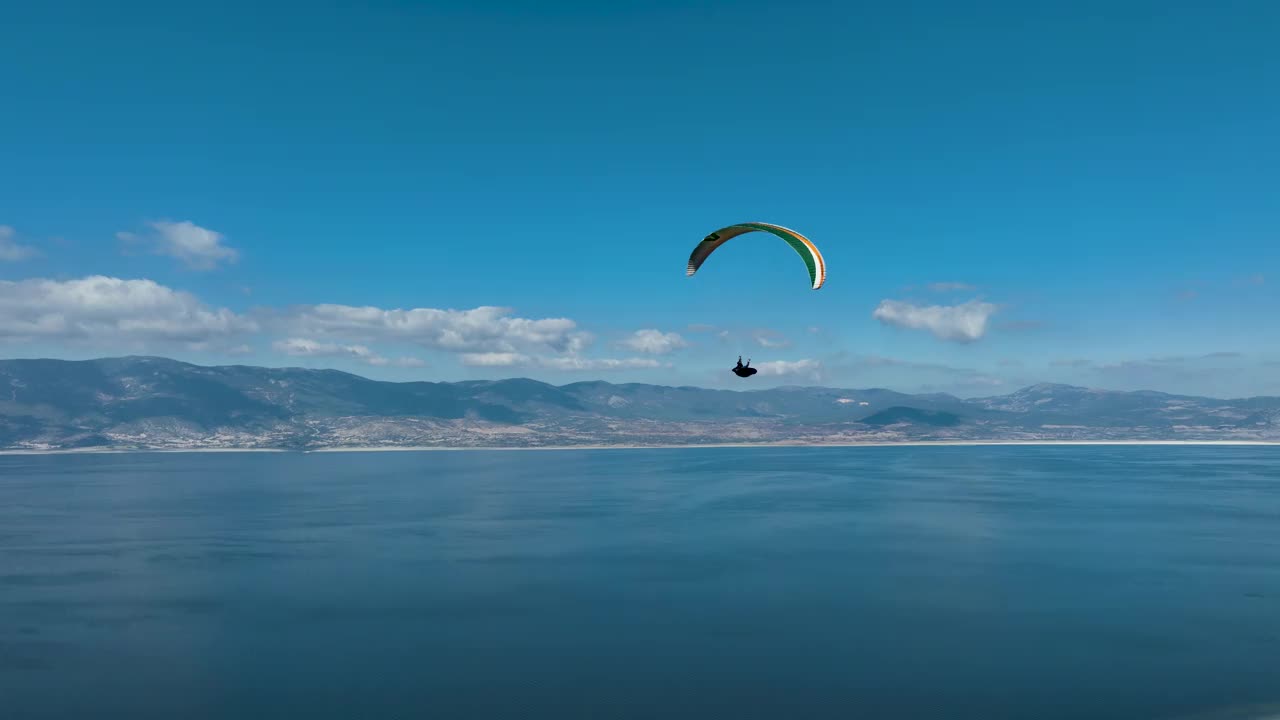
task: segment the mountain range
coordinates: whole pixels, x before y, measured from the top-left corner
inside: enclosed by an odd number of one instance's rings
[[[963,399],[947,394],[906,394],[884,389],[846,389],[795,386],[755,390],[723,390],[595,381],[553,385],[529,379],[449,382],[384,382],[334,370],[240,366],[200,366],[158,357],[125,357],[78,361],[43,359],[0,360],[0,448],[33,450],[100,449],[309,449],[355,447],[517,447],[763,443],[821,444],[908,441],[1187,440],[1280,441],[1280,397],[1216,399],[1148,391],[1120,392],[1054,384],[1033,385],[1005,395]]]

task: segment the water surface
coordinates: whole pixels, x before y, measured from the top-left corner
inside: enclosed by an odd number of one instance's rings
[[[477,717],[564,718],[1104,718],[1253,717],[1228,709],[1280,701],[1280,447],[932,447],[297,454],[154,454],[0,457],[0,702],[12,718]]]

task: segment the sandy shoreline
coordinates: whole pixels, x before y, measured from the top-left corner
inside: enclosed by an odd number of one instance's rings
[[[783,448],[931,447],[1018,446],[1280,446],[1280,441],[1222,440],[1062,440],[998,441],[968,440],[962,441],[921,441],[822,443],[716,443],[676,445],[571,445],[524,447],[375,446],[329,447],[300,450],[273,448],[147,448],[19,449],[0,449],[0,455],[59,455],[153,453],[340,453],[407,452],[563,451],[634,450],[752,449]]]

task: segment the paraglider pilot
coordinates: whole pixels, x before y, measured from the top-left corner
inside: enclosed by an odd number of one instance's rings
[[[755,374],[757,370],[750,367],[750,358],[744,366],[741,356],[739,356],[736,366],[731,371],[740,377],[748,377]]]

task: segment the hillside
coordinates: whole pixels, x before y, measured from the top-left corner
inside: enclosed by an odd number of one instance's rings
[[[1280,398],[1215,399],[1146,392],[1115,392],[1060,385],[1035,385],[1007,395],[971,399],[935,394],[914,396],[888,390],[793,387],[743,391],[586,381],[558,386],[527,379],[442,383],[376,381],[339,371],[241,366],[205,367],[157,357],[125,357],[84,361],[0,360],[0,449],[118,448],[312,448],[358,446],[414,446],[515,447],[598,444],[695,444],[737,442],[797,442],[816,443],[923,440],[1280,440]]]

